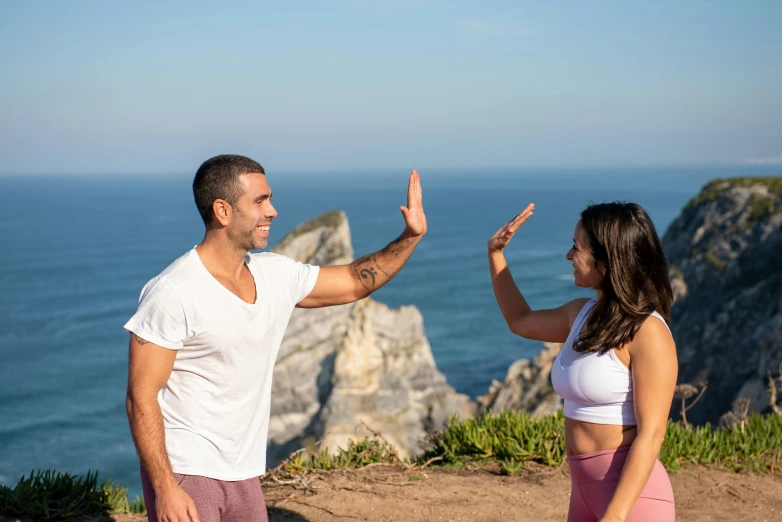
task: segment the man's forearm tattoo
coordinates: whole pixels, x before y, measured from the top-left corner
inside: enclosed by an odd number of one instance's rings
[[[377,282],[376,279],[378,271],[390,279],[390,277],[377,262],[375,255],[371,255],[360,258],[354,262],[354,272],[357,278],[368,291],[372,291],[375,287]]]
[[[406,240],[396,241],[390,244],[389,247],[391,247],[391,253],[397,256],[414,245],[416,243],[416,239],[404,239]]]
[[[139,345],[143,345],[148,343],[150,342],[142,338],[134,333],[133,335]]]
[[[394,276],[388,273],[381,265],[378,261],[378,257],[388,260],[387,256],[390,255],[396,257],[412,247],[416,244],[417,240],[413,238],[403,239],[400,237],[384,248],[381,252],[359,258],[352,264],[355,276],[359,280],[366,290],[371,292],[376,288],[378,275],[383,274],[389,280]],[[391,270],[392,274],[399,270],[398,268]]]

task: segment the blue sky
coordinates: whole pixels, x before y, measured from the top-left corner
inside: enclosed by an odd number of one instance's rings
[[[782,1],[533,2],[391,1],[275,2],[109,2],[5,0],[0,7],[0,173],[191,173],[206,157],[225,152],[248,154],[271,170],[579,167],[620,166],[782,164]]]

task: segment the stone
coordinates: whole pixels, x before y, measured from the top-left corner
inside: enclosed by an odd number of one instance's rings
[[[730,411],[734,401],[743,397],[750,398],[750,411],[763,411],[770,407],[764,387],[769,372],[776,376],[782,356],[782,178],[738,178],[711,181],[687,205],[664,234],[663,245],[671,265],[672,283],[676,299],[671,312],[671,326],[679,357],[679,382],[695,384],[703,380],[708,381],[708,389],[697,405],[686,413],[692,423],[717,422],[723,414]],[[676,417],[678,405],[671,411]]]
[[[319,447],[332,451],[347,446],[349,439],[358,439],[371,434],[365,425],[382,435],[402,457],[417,455],[425,448],[421,445],[429,431],[443,429],[450,414],[466,418],[475,415],[475,404],[465,395],[456,393],[436,366],[423,326],[423,317],[413,305],[394,310],[370,297],[355,303],[327,308],[294,310],[279,352],[274,372],[267,461],[271,468],[294,451],[320,440]],[[270,250],[303,262],[322,266],[347,264],[354,260],[348,221],[343,211],[333,211],[304,223],[288,234]]]
[[[556,393],[551,384],[550,376],[553,363],[563,346],[561,343],[544,343],[541,351],[533,360],[525,359],[516,360],[510,367],[503,382],[494,381],[486,395],[478,398],[479,413],[497,413],[505,411],[517,411],[527,413],[534,417],[550,415],[562,407],[562,400]]]

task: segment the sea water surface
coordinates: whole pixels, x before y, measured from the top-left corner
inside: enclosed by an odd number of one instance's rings
[[[140,493],[138,463],[124,411],[128,336],[121,326],[134,312],[142,285],[202,239],[203,227],[192,200],[191,176],[0,177],[3,210],[0,223],[0,484],[14,485],[23,474],[39,468],[82,474],[98,468],[101,477],[130,486],[131,494]],[[572,171],[421,172],[429,232],[399,276],[372,297],[393,307],[410,304],[418,306],[438,366],[456,390],[475,397],[485,393],[493,379],[501,380],[514,359],[535,356],[541,345],[510,334],[494,301],[488,273],[485,246],[490,235],[532,201],[537,210],[507,248],[507,258],[517,284],[533,308],[554,307],[576,297],[590,294],[573,286],[571,265],[565,258],[580,211],[591,201],[633,200],[646,207],[661,234],[703,183],[712,178],[747,174],[746,169],[637,169],[629,171]],[[356,256],[379,250],[402,232],[404,224],[398,207],[405,204],[407,172],[357,174],[312,173],[268,174],[279,216],[272,225],[270,245],[301,222],[332,209],[343,209],[348,216]]]

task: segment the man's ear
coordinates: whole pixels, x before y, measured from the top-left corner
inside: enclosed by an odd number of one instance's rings
[[[233,215],[233,210],[230,204],[226,200],[220,199],[216,199],[213,203],[213,211],[215,215],[216,220],[223,226],[227,226],[231,222]]]

